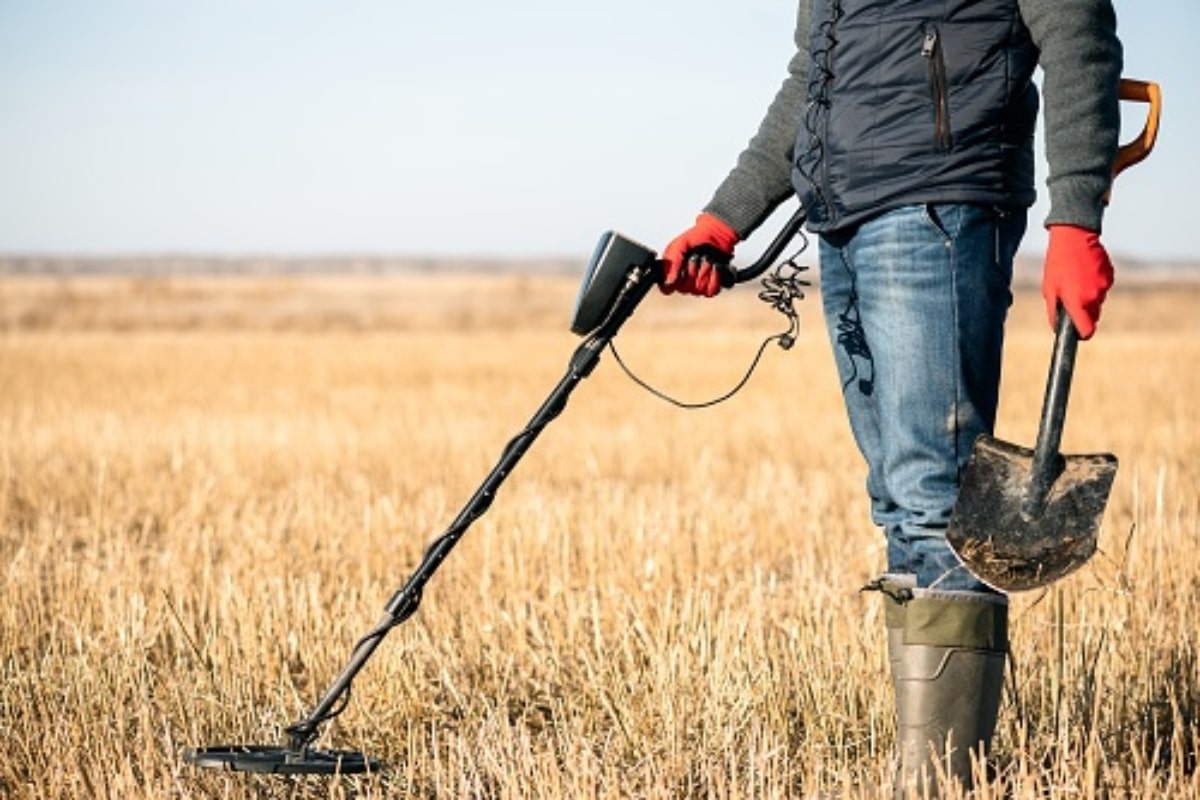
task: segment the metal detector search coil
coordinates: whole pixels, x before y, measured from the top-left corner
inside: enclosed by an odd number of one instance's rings
[[[233,745],[188,749],[183,752],[183,760],[196,766],[230,771],[285,775],[317,774],[330,775],[344,775],[377,772],[380,767],[379,762],[357,751],[339,750],[294,749],[280,746]]]

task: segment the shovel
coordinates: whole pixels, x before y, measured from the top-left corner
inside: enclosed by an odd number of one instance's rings
[[[946,535],[953,549],[969,570],[988,585],[1004,591],[1021,591],[1048,585],[1082,566],[1095,553],[1099,528],[1118,465],[1117,457],[1109,453],[1063,456],[1059,451],[1078,339],[1073,323],[1061,309],[1037,442],[1033,451],[983,434],[977,439],[963,475],[959,496]]]
[[[1004,592],[1024,591],[1049,585],[1083,566],[1097,550],[1098,532],[1119,462],[1113,454],[1063,455],[1059,451],[1079,337],[1068,315],[1059,307],[1055,342],[1036,443],[1032,450],[984,435],[977,439],[964,471],[960,491],[946,534],[948,542],[965,566],[983,582]],[[1149,119],[1140,137],[1120,148],[1114,166],[1114,176],[1147,156],[1156,139],[1161,102],[1157,84],[1122,79],[1120,98],[1150,103]]]

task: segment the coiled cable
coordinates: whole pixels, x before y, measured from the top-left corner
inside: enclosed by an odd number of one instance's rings
[[[773,342],[786,351],[792,347],[799,332],[799,316],[795,304],[805,296],[804,289],[812,284],[801,277],[808,269],[807,265],[799,265],[796,260],[808,249],[808,238],[801,232],[802,245],[795,252],[762,278],[758,298],[783,315],[788,321],[788,328],[763,340],[745,373],[733,387],[722,395],[708,400],[693,402],[680,400],[654,387],[634,373],[621,356],[611,339],[608,343],[608,348],[623,371],[634,383],[654,396],[677,407],[691,410],[711,407],[730,399],[746,385],[757,367],[767,347]]]

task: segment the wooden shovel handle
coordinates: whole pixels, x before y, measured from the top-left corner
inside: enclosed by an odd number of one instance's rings
[[[1134,140],[1119,147],[1114,163],[1113,173],[1114,177],[1127,168],[1145,159],[1151,152],[1156,142],[1161,112],[1161,91],[1158,83],[1129,79],[1121,79],[1118,94],[1120,100],[1148,103],[1147,119],[1143,130]]]

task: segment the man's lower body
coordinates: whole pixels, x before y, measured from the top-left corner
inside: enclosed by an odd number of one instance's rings
[[[822,300],[852,431],[867,464],[867,486],[872,518],[887,536],[887,573],[870,585],[885,596],[889,654],[897,707],[897,796],[934,794],[939,780],[952,779],[967,787],[972,784],[972,757],[981,758],[994,732],[1007,649],[1007,599],[978,581],[956,558],[944,535],[958,493],[959,476],[978,434],[993,432],[998,397],[1004,325],[1011,299],[1012,262],[1026,225],[1026,211],[954,204],[908,206],[886,213],[853,228],[821,237],[820,251]]]

